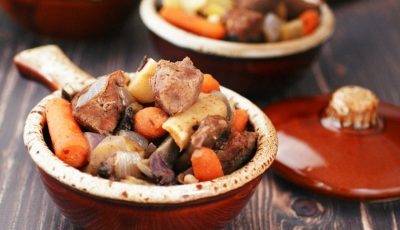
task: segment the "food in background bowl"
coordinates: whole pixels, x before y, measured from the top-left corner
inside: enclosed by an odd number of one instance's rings
[[[136,73],[130,75],[120,70],[99,78],[73,97],[71,102],[59,98],[51,100],[46,107],[46,114],[49,131],[55,153],[61,160],[74,167],[79,168],[90,174],[112,180],[125,181],[133,183],[153,183],[164,185],[192,183],[214,179],[230,173],[244,165],[253,155],[257,140],[257,133],[250,127],[246,130],[248,119],[247,111],[233,107],[224,94],[219,91],[219,83],[210,75],[205,75],[187,58],[175,63],[163,60],[157,62],[150,58],[145,58],[144,63]]]
[[[229,174],[209,181],[170,186],[161,186],[153,184],[129,183],[124,183],[120,181],[113,181],[89,174],[70,166],[59,159],[49,147],[45,111],[50,101],[65,94],[58,90],[44,98],[32,109],[27,118],[24,130],[24,142],[30,156],[37,167],[46,190],[67,219],[76,225],[90,229],[185,229],[196,230],[221,228],[234,218],[247,203],[262,178],[263,173],[269,168],[276,155],[277,147],[277,139],[275,130],[272,124],[262,111],[248,100],[223,86],[219,87],[214,84],[209,89],[218,88],[236,107],[247,111],[249,118],[249,122],[258,135],[256,150],[250,161],[240,168]],[[22,73],[39,79],[54,90],[63,88],[70,93],[79,92],[94,81],[92,77],[74,65],[62,52],[59,48],[50,45],[24,51],[17,55],[14,60],[18,68]]]
[[[236,91],[250,96],[263,95],[268,92],[276,91],[277,86],[286,86],[288,82],[301,76],[301,72],[310,66],[315,59],[321,47],[332,34],[334,29],[335,19],[332,11],[326,3],[318,4],[319,23],[313,32],[308,35],[299,38],[276,42],[251,43],[245,42],[237,42],[215,39],[195,34],[173,25],[160,16],[156,0],[142,0],[140,6],[140,17],[150,32],[155,45],[162,57],[171,60],[180,60],[187,56],[202,70],[211,74],[223,85]],[[288,6],[305,2],[301,0],[286,0]],[[294,9],[309,9],[301,6]]]
[[[164,19],[178,27],[202,36],[211,38],[242,42],[275,42],[299,38],[311,34],[319,24],[320,18],[320,14],[318,10],[319,3],[308,3],[301,0],[296,1],[280,0],[202,0],[198,1],[184,0],[163,0],[159,13]],[[293,7],[294,3],[298,6]]]

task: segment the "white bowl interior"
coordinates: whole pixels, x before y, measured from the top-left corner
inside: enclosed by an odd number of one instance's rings
[[[159,16],[156,7],[156,0],[142,0],[140,7],[140,15],[142,20],[148,29],[163,39],[176,46],[196,51],[202,53],[235,58],[267,58],[287,56],[293,54],[299,53],[310,49],[316,47],[326,41],[333,33],[335,25],[335,16],[326,3],[322,4],[320,8],[321,14],[321,21],[319,26],[312,34],[296,39],[273,43],[260,43],[256,44],[232,42],[208,38],[191,33],[181,29],[169,23]]]
[[[264,173],[271,164],[275,158],[277,150],[277,138],[275,130],[271,122],[260,109],[248,100],[236,93],[228,89],[222,87],[222,92],[240,108],[246,109],[250,116],[250,120],[256,130],[259,134],[258,143],[258,148],[252,160],[243,167],[230,174],[214,180],[192,184],[168,186],[148,185],[138,185],[119,182],[115,182],[90,175],[68,165],[58,159],[48,147],[45,142],[43,136],[43,128],[46,122],[45,113],[45,106],[49,100],[56,97],[60,97],[60,90],[46,97],[35,106],[28,116],[26,122],[24,130],[24,142],[31,157],[38,167],[52,177],[64,184],[86,193],[96,196],[119,200],[123,200],[141,203],[180,203],[219,195],[238,188],[242,186]]]

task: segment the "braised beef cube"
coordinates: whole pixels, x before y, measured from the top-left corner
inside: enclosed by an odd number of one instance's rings
[[[94,82],[94,83],[87,87],[75,96],[72,101],[73,115],[77,122],[83,127],[89,130],[103,134],[111,133],[116,127],[121,115],[125,108],[121,92],[124,88],[125,77],[122,71],[117,71],[107,76],[101,77]]]
[[[191,147],[196,148],[204,147],[213,148],[214,145],[217,140],[223,133],[228,132],[229,128],[229,125],[225,118],[222,117],[218,115],[211,115],[213,116],[208,116],[202,121],[201,122],[199,127],[196,131],[191,137],[191,141],[190,143]]]
[[[252,154],[256,145],[258,134],[255,132],[249,132],[246,131],[242,132],[236,132],[232,133],[232,134],[227,142],[225,142],[221,149],[217,151],[217,155],[222,165],[223,170],[224,174],[228,174],[239,168],[252,157]]]
[[[200,93],[201,85],[203,81],[203,75],[201,71],[195,67],[190,59],[187,57],[181,61],[175,62],[175,63],[164,60],[160,60],[157,65],[157,69],[155,74],[150,80],[156,104],[170,115],[174,115],[183,112],[196,102]]]
[[[222,117],[217,115],[207,116],[200,124],[198,128],[195,133],[191,136],[190,144],[188,149],[185,153],[180,156],[175,165],[175,169],[180,172],[189,168],[191,163],[190,160],[193,151],[198,148],[204,147],[213,148],[220,137],[224,135],[229,132],[230,128],[228,123],[226,119]]]
[[[241,8],[245,8],[250,10],[257,11],[263,14],[268,13],[266,12],[272,11],[276,8],[280,0],[238,0],[237,3],[238,7]]]
[[[258,12],[249,10],[242,8],[236,8],[229,11],[225,17],[225,25],[227,32],[227,36],[231,38],[236,38],[240,42],[250,42],[259,41],[263,37],[262,30],[263,15]]]

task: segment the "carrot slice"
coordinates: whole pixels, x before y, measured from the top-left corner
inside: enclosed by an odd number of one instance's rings
[[[155,139],[160,137],[164,135],[167,131],[162,128],[163,123],[168,119],[168,115],[161,109],[156,107],[147,107],[137,112],[134,117],[134,127],[135,131],[147,138],[150,139]]]
[[[209,93],[215,90],[218,91],[220,91],[220,85],[218,81],[214,78],[213,77],[212,75],[208,74],[204,74],[203,83],[202,82],[201,92],[205,93]]]
[[[46,107],[46,115],[48,127],[51,139],[56,156],[66,163],[77,168],[84,166],[87,162],[90,149],[89,144],[79,126],[73,117],[71,104],[64,99],[58,98],[49,101]]]
[[[318,12],[315,10],[305,10],[299,17],[300,19],[303,23],[304,24],[303,31],[305,35],[311,34],[315,29],[318,25],[320,20],[320,16]]]
[[[161,17],[172,24],[185,30],[189,31],[193,33],[207,37],[216,39],[220,39],[224,37],[225,33],[225,29],[223,25],[219,23],[213,23],[202,17],[197,15],[193,15],[189,14],[185,11],[183,9],[171,7],[162,7],[159,13]]]
[[[236,109],[234,112],[232,120],[232,128],[236,131],[240,132],[244,131],[247,125],[249,118],[247,111],[240,109]]]
[[[196,178],[200,181],[206,181],[214,179],[220,177],[224,175],[222,168],[222,166],[218,157],[215,152],[211,149],[204,147],[201,148],[196,150],[195,150],[192,155],[191,159],[193,171]]]

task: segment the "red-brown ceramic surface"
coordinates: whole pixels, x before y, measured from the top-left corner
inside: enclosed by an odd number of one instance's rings
[[[239,213],[253,193],[260,180],[262,175],[269,167],[276,156],[277,146],[277,139],[274,127],[262,111],[247,99],[228,89],[221,87],[221,91],[238,107],[248,111],[251,123],[259,134],[257,150],[251,161],[241,168],[230,174],[210,181],[184,185],[168,186],[127,184],[129,183],[116,182],[96,177],[69,166],[57,158],[51,151],[45,141],[46,132],[44,111],[49,99],[61,96],[60,89],[45,98],[35,106],[28,116],[24,130],[24,141],[29,153],[39,170],[46,189],[62,212],[70,221],[80,226],[90,229],[210,229],[222,227]],[[21,71],[26,74],[31,74],[55,88],[63,86],[70,90],[77,92],[94,80],[89,75],[73,66],[56,46],[45,46],[35,49],[25,51],[15,57],[15,61]],[[21,62],[30,67],[21,68]]]
[[[190,202],[184,202],[177,204],[146,204],[128,201],[124,202],[96,197],[72,188],[63,184],[51,177],[43,171],[39,170],[47,191],[57,205],[62,211],[64,215],[76,225],[89,229],[154,229],[173,230],[182,229],[195,230],[214,229],[221,228],[237,215],[247,202],[253,193],[261,178],[260,176],[249,182],[244,186],[221,195]]]
[[[59,37],[77,38],[93,36],[118,29],[129,16],[132,11],[139,0],[48,0],[0,0],[1,5],[6,12],[19,23],[24,26],[41,34]]]
[[[330,96],[315,97],[296,99],[283,102],[268,107],[264,110],[271,119],[277,129],[280,146],[273,167],[278,173],[292,182],[297,184],[325,194],[354,199],[382,199],[400,197],[400,108],[386,103],[380,103],[378,110],[380,122],[375,127],[360,131],[344,128],[339,129],[321,124],[321,119],[324,115],[324,110],[328,105]]]
[[[270,87],[288,79],[293,78],[298,75],[311,64],[316,57],[321,46],[331,35],[334,29],[334,15],[326,4],[323,4],[320,9],[322,13],[321,24],[312,35],[306,36],[302,38],[289,41],[273,43],[250,44],[233,42],[211,39],[193,34],[180,29],[170,24],[164,20],[158,15],[155,4],[156,0],[142,0],[140,7],[140,14],[142,20],[151,33],[155,46],[163,57],[172,60],[179,60],[186,56],[190,56],[204,72],[208,72],[212,74],[224,85],[236,91],[247,95],[264,93]]]

